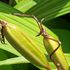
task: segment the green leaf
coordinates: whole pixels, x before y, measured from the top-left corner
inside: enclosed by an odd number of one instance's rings
[[[31,8],[36,5],[36,2],[32,0],[23,0],[14,7],[24,13],[25,12],[29,10]],[[21,7],[21,5],[22,5],[22,6]]]
[[[22,57],[17,57],[4,60],[0,61],[0,66],[5,65],[18,64],[25,63],[29,63],[29,61],[25,59],[25,58],[21,56]]]
[[[14,7],[24,13],[26,12],[27,13],[36,15],[38,18],[46,18],[47,19],[47,21],[65,14],[70,13],[70,0],[54,0],[54,1],[53,0],[51,1],[51,0],[44,0],[44,1],[43,0],[28,0],[28,2],[27,1],[26,2],[24,2],[25,0],[23,0],[22,2],[19,3]],[[30,4],[32,4],[30,5]],[[31,5],[33,5],[31,6]]]
[[[17,4],[18,3],[22,1],[24,0],[15,0]]]
[[[8,58],[4,51],[0,49],[0,61]],[[12,66],[8,65],[9,66],[0,66],[0,70],[5,70],[5,69],[9,70],[13,70]],[[1,47],[1,46],[0,45],[0,47]]]
[[[17,13],[21,12],[8,5],[2,2],[0,2],[0,12],[8,13],[12,13],[16,12],[14,13],[19,12]]]
[[[40,36],[40,37],[35,37],[35,35],[37,35],[39,31],[38,26],[35,21],[32,18],[22,17],[21,19],[20,17],[14,16],[8,13],[15,13],[15,12],[20,12],[18,10],[14,9],[15,8],[9,7],[8,5],[5,4],[0,2],[0,19],[7,21],[8,22],[13,24],[16,24],[16,25],[20,26],[23,31],[25,31],[30,37],[33,38],[34,41],[37,43],[40,49],[45,53],[47,52],[45,50],[42,42],[42,37]],[[63,30],[59,28],[57,29],[56,28],[54,29],[54,28],[52,28],[51,30],[54,31],[52,32],[48,28],[46,28],[48,30],[48,32],[50,34],[57,38],[57,36],[55,34],[53,34],[53,32],[56,33],[59,36],[60,40],[63,40],[61,41],[64,44],[62,46],[64,52],[65,52],[65,55],[68,62],[70,66],[70,61],[69,61],[69,58],[70,58],[70,50],[69,50],[70,48],[69,47],[67,48],[67,46],[69,46],[70,44],[69,44],[69,37],[70,36],[69,33],[70,33],[69,30],[65,30],[65,29]],[[14,48],[13,49],[11,45],[9,45],[9,43],[7,43],[7,41],[6,41],[7,45],[0,44],[1,49],[8,51],[9,52],[14,54],[18,56],[21,56],[21,54],[19,54]],[[56,22],[55,21],[53,22],[53,21],[50,22],[52,27],[53,27],[53,24],[52,23],[57,24],[58,23],[59,24],[60,22],[64,22],[59,20],[57,21],[56,19]],[[51,63],[52,67],[54,68],[53,64]],[[18,63],[15,61],[15,64]],[[27,23],[24,23],[24,21]],[[59,23],[58,21],[60,21]],[[49,24],[49,22],[48,23]],[[56,26],[56,27],[58,27]],[[67,52],[69,52],[67,53]],[[63,2],[63,1],[62,1]],[[64,2],[65,2],[65,1]],[[68,5],[68,4],[67,4]],[[47,12],[47,11],[46,12]],[[50,14],[49,14],[50,15]],[[52,18],[53,18],[53,17]],[[66,22],[67,23],[67,22]],[[47,25],[46,25],[47,26]],[[65,35],[65,36],[64,36]],[[69,35],[69,36],[68,35]],[[10,63],[11,64],[11,63]],[[13,64],[13,63],[12,63]]]
[[[14,49],[8,42],[6,39],[6,44],[4,44],[0,43],[0,49],[4,50],[13,54],[18,55],[16,56],[21,56],[21,54]]]

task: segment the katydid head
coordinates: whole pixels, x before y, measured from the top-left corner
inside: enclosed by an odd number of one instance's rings
[[[39,21],[37,21],[40,31],[37,36],[38,36],[42,35],[43,37],[48,36],[48,35],[45,28],[44,28],[42,24],[44,20],[44,19],[45,18],[41,19],[40,23]]]
[[[7,24],[6,21],[2,20],[0,20],[1,29],[0,33],[1,31],[1,43],[4,44],[5,44],[4,32],[4,28]]]
[[[2,26],[6,26],[7,24],[7,22],[3,20],[0,20],[0,25]]]

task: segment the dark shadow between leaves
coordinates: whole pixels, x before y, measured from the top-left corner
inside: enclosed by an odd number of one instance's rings
[[[0,61],[4,60],[9,58],[19,57],[7,51],[3,50],[3,49],[0,49],[0,55],[1,57],[0,57]],[[2,59],[1,59],[2,58]]]

